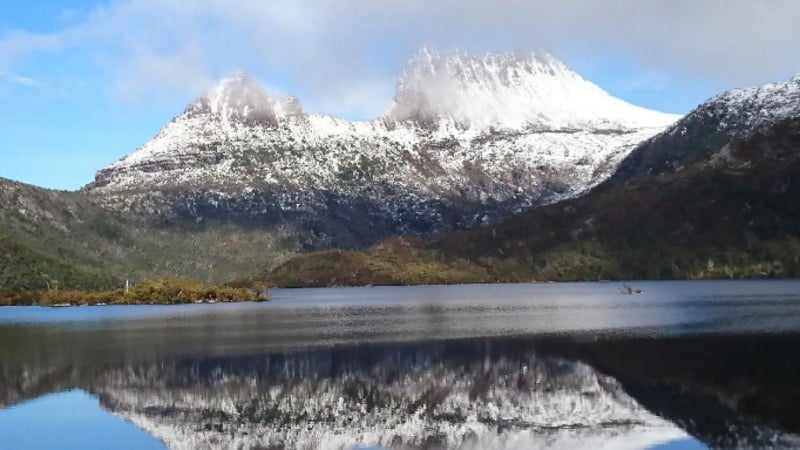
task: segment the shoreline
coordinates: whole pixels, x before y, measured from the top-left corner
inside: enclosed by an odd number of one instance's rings
[[[440,283],[386,283],[364,284],[335,284],[309,283],[302,285],[291,283],[287,285],[272,285],[272,289],[324,289],[357,288],[400,287],[413,287],[464,286],[520,285],[530,284],[534,285],[584,283],[611,284],[630,284],[656,282],[692,282],[715,281],[787,281],[800,280],[800,277],[768,277],[717,278],[675,278],[653,279],[627,279],[611,280],[607,279],[597,280],[547,280],[513,281],[504,280],[492,281],[459,281]]]
[[[265,286],[257,284],[249,287],[236,287],[212,285],[193,280],[170,278],[144,282],[132,287],[107,290],[47,289],[0,293],[0,306],[31,306],[60,307],[90,305],[106,306],[111,305],[133,305],[137,304],[148,305],[201,304],[231,302],[257,302],[270,300],[271,296]]]
[[[126,306],[168,306],[191,305],[235,304],[240,303],[263,303],[271,300],[241,300],[219,301],[215,301],[210,301],[176,302],[159,303],[155,302],[123,303],[96,303],[92,304],[86,303],[80,303],[76,304],[72,303],[67,303],[47,305],[0,305],[0,308],[6,307],[33,306],[48,308],[66,308],[89,307],[103,307]]]
[[[722,281],[735,282],[788,282],[800,280],[800,278],[776,278],[762,277],[760,278],[711,278],[689,279],[652,279],[630,280],[587,280],[565,281],[534,281],[512,282],[507,281],[485,282],[424,283],[412,284],[320,285],[290,286],[274,286],[269,290],[263,289],[259,292],[245,288],[236,288],[236,290],[249,292],[246,296],[221,299],[190,300],[185,298],[168,300],[163,299],[130,301],[105,301],[91,302],[83,301],[52,303],[45,303],[26,301],[14,301],[19,298],[29,299],[41,295],[41,291],[25,291],[13,293],[6,297],[0,296],[0,310],[4,307],[36,306],[48,308],[60,308],[94,306],[145,306],[208,305],[228,303],[258,303],[272,301],[272,290],[277,289],[285,290],[350,289],[391,288],[460,287],[479,286],[484,287],[501,286],[548,285],[584,284],[631,286],[636,290],[638,284],[646,283],[693,282],[718,282]],[[79,291],[90,297],[100,294],[106,291]],[[647,295],[647,291],[640,292],[620,292],[620,295]],[[72,293],[77,291],[65,291]]]
[[[54,309],[59,308],[97,307],[132,306],[163,306],[194,305],[232,304],[241,303],[263,303],[271,301],[271,299],[250,300],[246,299],[241,299],[226,301],[204,301],[182,302],[146,302],[124,303],[70,303],[48,304],[24,303],[13,303],[4,301],[0,298],[0,310],[7,307],[37,307]]]

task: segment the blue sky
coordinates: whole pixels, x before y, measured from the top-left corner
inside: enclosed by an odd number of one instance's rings
[[[75,390],[46,395],[30,401],[15,405],[0,411],[0,433],[3,437],[4,448],[19,450],[53,450],[72,449],[95,450],[115,449],[124,450],[165,450],[164,444],[132,424],[103,410],[97,398],[82,391]]]
[[[76,189],[92,181],[95,171],[138,148],[214,81],[238,69],[248,70],[277,94],[290,93],[299,97],[307,110],[357,119],[376,117],[390,104],[396,79],[417,48],[429,44],[446,49],[458,47],[474,53],[544,49],[555,54],[588,79],[631,103],[669,112],[685,113],[708,97],[728,88],[786,79],[800,69],[800,36],[792,19],[800,14],[797,2],[774,0],[768,8],[739,0],[605,1],[578,0],[551,1],[411,0],[326,0],[253,2],[242,0],[192,0],[40,1],[4,0],[0,13],[0,176],[56,189]]]

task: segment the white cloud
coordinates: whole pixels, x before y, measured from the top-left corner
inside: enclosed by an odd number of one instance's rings
[[[31,88],[38,88],[48,86],[45,82],[26,76],[9,72],[0,71],[0,80],[17,85],[26,87]]]
[[[23,29],[0,37],[0,70],[13,71],[15,61],[27,56],[79,48],[93,52],[98,62],[108,70],[114,92],[126,98],[150,98],[167,94],[193,95],[224,74],[240,67],[272,80],[289,80],[308,107],[339,114],[376,115],[389,104],[394,82],[405,60],[422,44],[464,48],[471,51],[546,49],[556,54],[619,58],[640,65],[651,81],[662,74],[710,80],[728,86],[747,85],[785,78],[800,69],[800,30],[795,21],[800,15],[800,2],[789,0],[754,2],[750,0],[558,0],[309,0],[301,2],[290,0],[255,1],[241,0],[122,0],[96,10],[75,27],[46,34],[27,33]]]

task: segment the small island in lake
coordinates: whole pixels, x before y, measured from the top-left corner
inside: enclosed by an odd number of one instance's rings
[[[257,285],[247,288],[235,286],[224,286],[208,284],[197,281],[177,278],[167,278],[158,280],[145,282],[130,287],[107,290],[49,289],[0,293],[0,306],[25,305],[54,306],[154,304],[174,304],[269,301],[270,297],[269,291],[263,286]]]

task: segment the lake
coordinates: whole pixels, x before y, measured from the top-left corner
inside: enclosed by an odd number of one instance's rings
[[[617,282],[276,290],[270,303],[163,306],[121,306],[64,308],[0,307],[0,436],[6,449],[201,449],[210,448],[313,449],[523,449],[556,448],[614,449],[799,448],[800,436],[800,280],[770,281],[689,281],[628,283],[644,291],[643,295],[623,295]]]

